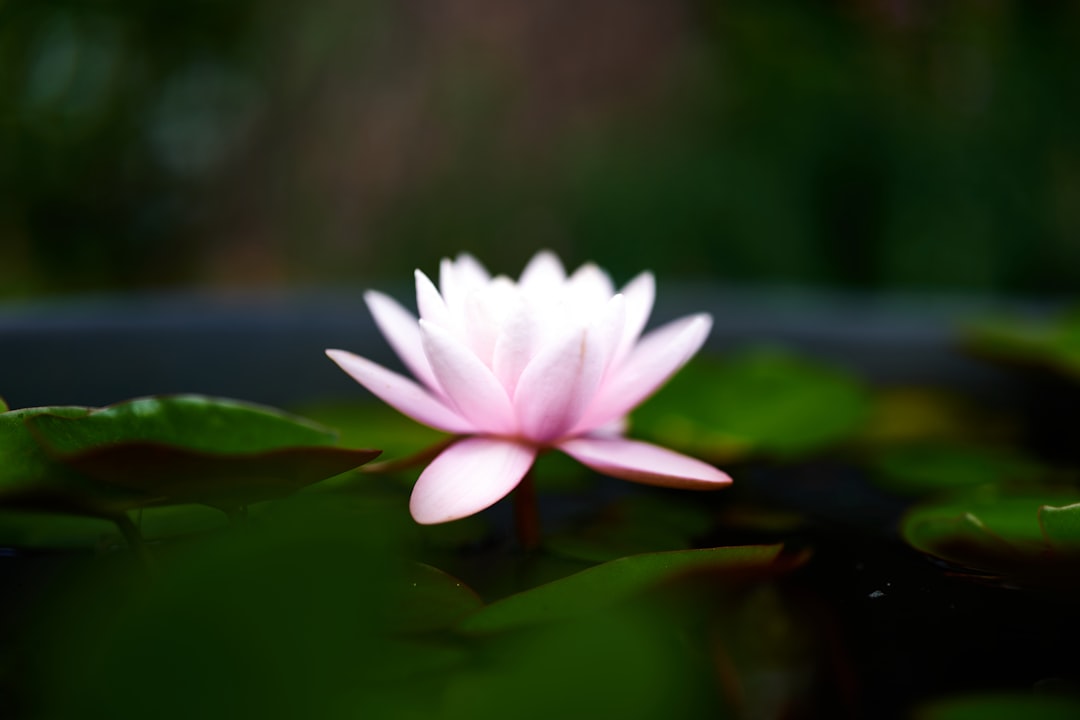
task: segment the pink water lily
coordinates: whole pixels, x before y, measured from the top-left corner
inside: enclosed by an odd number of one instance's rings
[[[461,436],[425,468],[414,487],[409,507],[416,522],[430,524],[454,520],[479,512],[506,496],[521,482],[541,450],[554,447],[602,474],[648,484],[689,488],[714,488],[730,482],[730,477],[709,464],[651,444],[622,437],[627,414],[683,366],[704,343],[712,324],[708,314],[690,315],[642,335],[654,301],[655,285],[651,273],[642,273],[617,293],[607,273],[590,263],[568,276],[558,258],[545,250],[530,261],[517,282],[503,276],[492,277],[480,263],[467,254],[441,263],[438,288],[418,269],[415,274],[419,320],[388,296],[371,290],[364,297],[381,331],[418,383],[344,350],[326,350],[329,357],[377,397],[420,423]]]

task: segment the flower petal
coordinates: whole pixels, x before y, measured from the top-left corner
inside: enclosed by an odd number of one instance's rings
[[[577,308],[590,309],[602,308],[607,301],[615,294],[613,283],[607,273],[593,263],[585,263],[576,270],[567,280],[567,289],[569,293],[569,302]]]
[[[579,437],[559,443],[559,449],[589,467],[603,474],[645,484],[692,489],[714,489],[731,482],[731,478],[713,466],[701,461],[652,444],[620,438],[600,437]]]
[[[647,334],[620,364],[612,369],[577,430],[585,431],[624,415],[653,393],[692,357],[705,341],[711,328],[711,317],[706,314],[698,314],[679,319]]]
[[[329,349],[325,353],[347,373],[372,393],[402,413],[421,423],[440,430],[453,433],[467,433],[475,430],[470,423],[418,384],[371,361],[343,350]]]
[[[512,491],[532,466],[537,453],[536,447],[504,440],[484,437],[474,437],[461,440],[443,451],[422,473],[414,487],[410,502],[411,515],[420,524],[432,524],[446,522],[472,515],[492,505]]]
[[[459,413],[480,431],[503,435],[516,433],[517,426],[510,400],[503,386],[488,367],[464,344],[444,329],[422,318],[419,322],[422,341],[429,362],[443,392]]]
[[[541,350],[530,362],[522,373],[514,395],[514,404],[522,432],[526,437],[539,442],[548,442],[563,436],[571,430],[588,407],[601,381],[625,320],[625,304],[622,296],[615,296],[608,304],[603,315],[592,326],[569,334],[560,341]]]
[[[377,291],[369,291],[363,296],[380,330],[396,353],[417,379],[431,389],[438,391],[438,386],[423,349],[417,319],[395,300]]]
[[[616,354],[617,361],[623,359],[637,341],[645,327],[653,307],[655,296],[655,280],[653,275],[647,271],[638,275],[625,286],[621,292],[625,296],[627,305],[625,331]]]
[[[555,291],[565,282],[566,276],[565,271],[558,257],[550,251],[544,250],[537,253],[529,262],[523,271],[519,279],[518,285],[524,291],[531,294],[545,295]]]
[[[458,256],[456,260],[452,260],[445,258],[440,262],[439,289],[448,307],[457,308],[462,306],[467,296],[473,291],[481,288],[489,282],[490,276],[482,264],[470,255],[463,253]]]
[[[420,269],[414,272],[416,284],[417,306],[420,318],[444,328],[450,329],[455,327],[450,309],[430,279]]]

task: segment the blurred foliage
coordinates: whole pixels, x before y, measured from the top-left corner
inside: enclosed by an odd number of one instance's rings
[[[1080,278],[1080,138],[1074,120],[1080,113],[1077,74],[1069,71],[1080,34],[1080,11],[1072,3],[936,3],[929,0],[800,2],[599,0],[585,8],[573,3],[322,1],[296,6],[261,2],[65,1],[0,3],[0,293],[7,296],[172,285],[268,285],[373,281],[462,250],[474,251],[499,271],[515,271],[537,246],[551,246],[571,263],[594,258],[624,278],[647,266],[665,275],[871,287],[927,287],[1039,293],[1070,293]]]

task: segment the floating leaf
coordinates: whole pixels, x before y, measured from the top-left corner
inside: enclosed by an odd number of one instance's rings
[[[665,581],[695,571],[742,573],[760,571],[777,565],[782,549],[780,545],[717,548],[646,554],[618,559],[494,602],[466,619],[459,627],[466,632],[492,632],[536,623],[570,618],[611,605]]]
[[[545,549],[560,555],[592,562],[603,562],[641,553],[691,549],[695,537],[704,534],[710,527],[712,518],[709,509],[697,503],[664,496],[657,492],[620,498],[579,519],[567,529],[547,537],[544,542]]]
[[[1080,375],[1080,312],[1074,310],[1055,317],[1031,319],[1027,318],[1005,318],[989,319],[973,325],[967,329],[966,336],[969,347],[977,353],[1005,361],[1043,366],[1071,376]]]
[[[142,492],[135,493],[96,482],[53,458],[40,447],[39,443],[28,427],[27,422],[46,415],[57,418],[80,418],[88,415],[92,409],[83,407],[59,406],[15,410],[0,414],[0,505],[35,510],[104,516],[114,514],[131,505],[149,500]]]
[[[423,563],[414,563],[405,577],[405,591],[402,596],[395,619],[400,629],[412,632],[422,632],[451,627],[463,618],[483,607],[483,601],[473,590],[459,580],[436,568]]]
[[[879,486],[901,495],[918,496],[1009,482],[1022,483],[1038,475],[1041,469],[1034,463],[1007,449],[970,447],[938,444],[918,444],[885,449],[873,458],[874,480]]]
[[[918,550],[958,565],[994,575],[1012,584],[1072,588],[1078,584],[1072,569],[1080,558],[1074,511],[1067,507],[1080,501],[1076,495],[1043,495],[971,497],[922,505],[909,512],[902,521],[901,531],[906,541]]]
[[[758,454],[789,456],[808,453],[852,436],[869,415],[870,393],[857,379],[839,370],[774,350],[750,352],[724,361],[700,359],[684,368],[661,393],[647,403],[634,415],[634,427],[640,434],[666,445],[718,460]]]
[[[378,451],[335,448],[336,434],[311,422],[276,410],[242,402],[194,396],[175,396],[138,399],[99,410],[79,418],[39,415],[28,421],[37,438],[50,453],[75,469],[103,483],[180,503],[197,502],[228,510],[257,501],[284,496],[310,484],[364,464],[378,455]]]
[[[0,412],[6,412],[10,409],[3,397],[0,397]]]
[[[420,424],[382,403],[361,403],[339,404],[321,403],[302,407],[297,411],[302,415],[339,431],[341,444],[348,446],[370,446],[382,449],[382,461],[394,462],[415,455],[447,438],[446,434]]]
[[[71,550],[76,549],[93,549],[103,544],[123,542],[115,524],[108,519],[64,514],[20,511],[0,511],[0,546],[27,549]]]
[[[1039,508],[1039,522],[1047,542],[1057,550],[1064,553],[1069,553],[1080,556],[1080,502],[1060,507],[1046,505]]]
[[[1014,720],[1019,717],[1028,720],[1072,720],[1080,716],[1080,701],[1073,697],[1055,696],[1040,696],[994,693],[984,695],[968,696],[938,700],[919,708],[913,715],[913,720]]]

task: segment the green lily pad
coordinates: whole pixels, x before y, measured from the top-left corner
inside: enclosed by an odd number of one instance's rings
[[[411,457],[447,439],[446,434],[420,424],[382,403],[323,403],[304,406],[296,411],[304,416],[339,431],[342,445],[351,446],[369,446],[382,448],[382,461],[394,462]]]
[[[335,448],[336,433],[310,421],[277,410],[246,403],[195,396],[172,396],[137,399],[75,417],[39,414],[27,421],[32,431],[47,452],[74,469],[102,483],[176,503],[200,503],[229,510],[258,501],[285,496],[308,485],[362,465],[380,454],[378,450]]]
[[[414,563],[405,577],[405,590],[399,604],[395,619],[399,629],[411,632],[425,632],[451,627],[463,618],[483,607],[484,603],[478,594],[458,579],[430,565],[422,563]]]
[[[1006,483],[1021,484],[1038,476],[1041,470],[1036,464],[1007,449],[922,443],[884,449],[872,459],[875,483],[889,491],[908,496],[922,496],[950,491],[964,490],[986,485],[1000,485]]]
[[[0,396],[0,412],[6,412],[10,409],[6,402],[2,396]]]
[[[104,545],[124,542],[114,522],[104,518],[65,514],[24,511],[0,511],[0,546],[26,549],[57,550],[93,549]]]
[[[645,554],[627,557],[605,563],[494,602],[466,618],[458,628],[469,633],[493,632],[543,622],[568,619],[609,606],[659,584],[686,574],[702,571],[738,574],[758,572],[778,567],[782,545],[730,547]]]
[[[1015,318],[1001,318],[989,319],[973,325],[967,329],[966,338],[969,347],[977,353],[1005,361],[1042,366],[1073,376],[1080,375],[1080,311],[1074,309],[1055,317],[1035,319]]]
[[[712,512],[698,503],[647,493],[622,498],[580,518],[569,527],[545,538],[543,547],[550,552],[571,558],[597,563],[643,553],[692,549],[695,537],[704,534],[712,525]]]
[[[656,396],[634,413],[634,431],[659,443],[718,461],[756,455],[790,457],[811,453],[855,435],[870,413],[871,397],[863,383],[843,371],[780,351],[758,350],[720,361],[702,358],[688,365]]]
[[[917,506],[901,522],[901,532],[906,541],[916,549],[954,564],[993,576],[1006,583],[1024,586],[1073,588],[1078,584],[1073,569],[1080,558],[1080,524],[1072,507],[1080,501],[1076,493],[977,497],[973,496]]]
[[[1080,716],[1080,701],[1073,697],[1045,696],[994,693],[990,694],[958,697],[938,700],[919,708],[913,715],[914,720],[1013,720],[1018,717],[1027,720],[1071,720]]]
[[[144,494],[101,484],[54,458],[41,447],[26,423],[43,416],[71,419],[85,417],[91,412],[91,408],[68,406],[21,409],[0,413],[0,506],[50,512],[61,512],[102,516],[114,515],[132,504],[148,500]]]
[[[1047,505],[1039,508],[1039,522],[1046,540],[1054,549],[1060,552],[1080,556],[1080,502],[1068,505],[1057,507]]]

